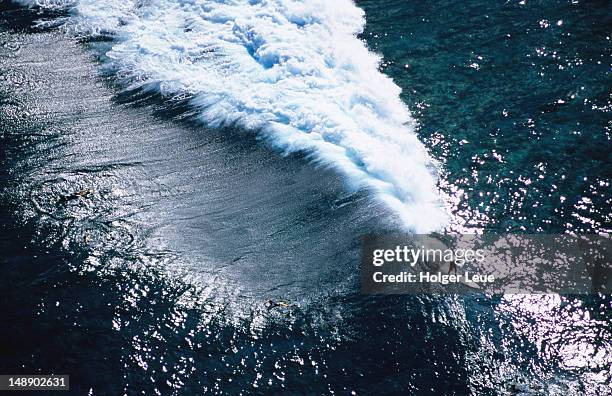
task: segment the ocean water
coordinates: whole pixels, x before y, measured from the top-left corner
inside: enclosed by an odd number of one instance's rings
[[[611,60],[608,1],[477,1],[469,2],[343,1],[40,1],[1,2],[0,41],[0,215],[3,276],[0,280],[0,373],[71,374],[71,394],[160,394],[164,395],[237,394],[386,394],[606,394],[612,392],[610,296],[359,296],[359,238],[366,233],[391,231],[444,232],[602,233],[610,231],[610,82]],[[267,301],[286,301],[288,306],[270,307]]]
[[[407,2],[366,1],[358,3],[366,10],[385,10],[370,13],[364,37],[375,51],[385,54],[381,69],[403,88],[402,98],[420,123],[418,134],[446,173],[441,182],[458,221],[457,232],[470,232],[585,233],[610,232],[610,177],[610,58],[611,44],[609,3],[605,1],[541,1],[473,2],[458,5],[451,2],[432,2],[426,5]]]

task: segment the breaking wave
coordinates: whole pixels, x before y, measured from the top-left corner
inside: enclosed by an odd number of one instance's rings
[[[105,59],[127,90],[138,89],[160,93],[167,97],[189,97],[198,117],[206,126],[217,127],[230,124],[256,131],[283,153],[306,152],[313,161],[333,168],[344,175],[350,189],[364,188],[394,211],[406,229],[417,232],[427,232],[444,227],[447,220],[436,187],[435,164],[414,132],[415,124],[407,108],[399,97],[401,89],[377,69],[381,58],[370,51],[358,37],[365,24],[364,12],[349,0],[131,0],[19,0],[22,5],[68,10],[70,16],[63,19],[63,26],[74,34],[86,36],[109,35],[115,40]]]

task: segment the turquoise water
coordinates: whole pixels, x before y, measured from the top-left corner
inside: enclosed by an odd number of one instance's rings
[[[222,3],[237,7],[210,15],[192,14],[195,1],[49,1],[52,11],[23,8],[31,0],[0,4],[0,270],[0,373],[68,373],[74,395],[274,395],[603,395],[611,389],[612,340],[609,296],[364,296],[359,294],[360,236],[412,225],[429,225],[429,212],[393,222],[414,194],[429,208],[439,194],[452,216],[447,231],[602,232],[610,229],[610,19],[608,2],[499,1],[457,2],[359,1],[367,21],[358,41],[345,28],[360,30],[362,13],[349,2],[308,2],[308,8],[276,7],[285,1],[205,2],[213,9]],[[208,113],[209,86],[225,111]],[[326,53],[337,41],[357,52]],[[311,126],[321,135],[313,146],[303,134]],[[394,188],[371,191],[381,180]],[[365,48],[382,56],[378,67]],[[419,177],[403,183],[413,167]],[[345,151],[351,142],[360,146],[358,151]],[[224,27],[210,29],[207,18]],[[235,122],[220,127],[224,115]],[[331,151],[316,150],[322,140]],[[399,195],[407,200],[376,200]],[[408,142],[428,151],[411,151]],[[261,6],[258,15],[243,10]]]
[[[608,1],[529,1],[413,2],[383,1],[359,1],[369,17],[363,36],[371,48],[385,56],[381,69],[403,88],[402,96],[420,123],[419,134],[445,171],[442,187],[451,198],[454,213],[464,221],[456,229],[537,233],[580,232],[587,233],[609,231],[612,223],[610,186],[612,147],[610,81],[612,44],[609,26],[612,21]]]

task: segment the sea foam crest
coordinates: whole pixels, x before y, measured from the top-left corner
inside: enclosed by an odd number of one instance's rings
[[[213,127],[231,123],[258,131],[279,149],[289,153],[298,151],[309,152],[314,160],[332,167],[344,175],[352,188],[366,188],[396,213],[405,227],[416,232],[428,232],[443,227],[448,220],[437,192],[432,160],[414,132],[414,122],[400,98],[400,88],[378,70],[381,58],[368,50],[357,36],[365,25],[364,12],[350,0],[105,0],[20,0],[24,5],[70,8],[73,16],[67,22],[68,28],[82,34],[112,34],[117,40],[107,54],[110,64],[124,80],[126,87],[157,91],[166,96],[189,94],[202,122]]]

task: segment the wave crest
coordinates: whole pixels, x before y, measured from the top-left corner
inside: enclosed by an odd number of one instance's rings
[[[303,0],[151,0],[147,1],[43,0],[20,0],[25,6],[64,7],[72,9],[73,16],[65,23],[69,30],[82,34],[112,34],[117,41],[107,53],[108,64],[122,79],[126,88],[157,91],[166,96],[189,94],[199,117],[204,124],[214,127],[233,124],[258,131],[277,148],[287,153],[302,151],[310,153],[314,161],[334,168],[345,176],[351,188],[367,188],[398,215],[405,228],[417,232],[428,232],[443,227],[447,220],[436,187],[433,162],[414,132],[414,121],[399,97],[401,89],[377,69],[381,60],[357,37],[365,25],[364,12],[349,0]]]

